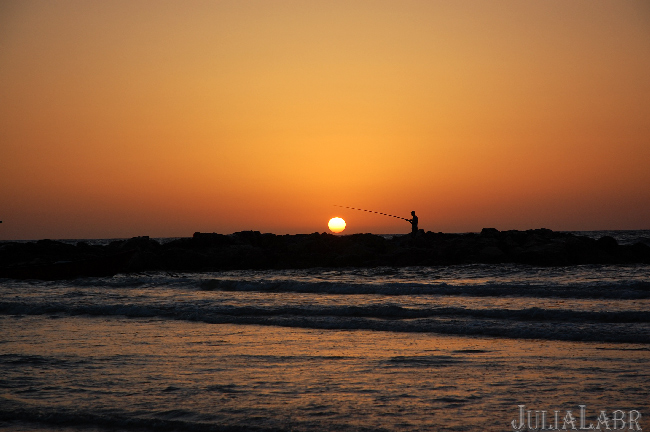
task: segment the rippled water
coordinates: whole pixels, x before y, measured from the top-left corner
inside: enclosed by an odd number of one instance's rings
[[[467,430],[508,431],[521,403],[534,410],[578,411],[585,404],[592,423],[600,410],[638,410],[642,416],[640,424],[648,429],[650,369],[650,265],[546,268],[510,265],[470,265],[466,266],[330,270],[249,271],[191,274],[152,273],[56,282],[0,280],[0,427],[9,430],[344,430]]]

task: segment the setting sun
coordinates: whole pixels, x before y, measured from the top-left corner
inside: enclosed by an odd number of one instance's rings
[[[329,220],[328,226],[331,231],[335,233],[339,233],[343,231],[346,227],[346,223],[343,219],[338,217],[335,217]]]
[[[7,0],[0,2],[0,236],[0,240],[125,238],[148,235],[152,238],[181,237],[197,232],[231,233],[249,230],[279,234],[298,234],[324,230],[323,220],[334,211],[334,202],[406,216],[414,209],[420,218],[418,229],[439,232],[480,232],[485,226],[505,230],[542,227],[564,231],[650,228],[650,97],[649,2],[506,0],[497,7],[485,1],[265,1],[159,2]],[[347,233],[395,234],[411,231],[404,220],[357,212]]]

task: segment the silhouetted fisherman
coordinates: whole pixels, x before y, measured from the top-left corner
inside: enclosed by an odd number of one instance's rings
[[[411,213],[412,217],[411,219],[407,219],[407,221],[411,223],[412,227],[412,231],[411,235],[414,237],[415,237],[418,231],[418,218],[415,213],[415,211],[412,211]]]
[[[418,232],[418,218],[415,214],[415,210],[411,212],[412,218],[408,219],[402,217],[374,211],[362,209],[344,206],[334,205],[337,207],[346,208],[361,211],[378,214],[390,217],[392,217],[407,221],[407,222],[411,223],[412,227],[412,236],[415,237]]]

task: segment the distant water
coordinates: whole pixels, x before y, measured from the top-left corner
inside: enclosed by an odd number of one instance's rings
[[[615,410],[639,411],[643,428],[650,431],[650,265],[595,265],[549,268],[515,265],[465,265],[440,267],[318,269],[175,274],[162,272],[50,282],[0,279],[0,429],[18,431],[156,431],[160,430],[217,431],[510,431],[522,403],[529,409],[579,413],[579,405],[586,405],[587,427],[603,409],[611,416]],[[644,241],[649,231],[600,233],[583,233],[598,238],[609,234],[622,243]]]
[[[598,239],[604,236],[610,236],[617,240],[618,244],[627,245],[641,242],[650,245],[650,230],[610,230],[608,231],[569,231],[570,234],[581,235],[593,238]]]

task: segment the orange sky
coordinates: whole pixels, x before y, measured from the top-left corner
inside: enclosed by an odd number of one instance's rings
[[[650,5],[644,1],[349,1],[5,1],[0,2],[0,221],[0,239],[190,236],[195,231],[228,233],[248,229],[279,233],[324,232],[331,217],[342,216],[347,222],[346,232],[407,233],[411,227],[404,221],[337,208],[333,204],[370,209],[406,217],[415,209],[425,230],[452,232],[478,231],[482,228],[523,229],[544,227],[557,230],[650,229]]]

